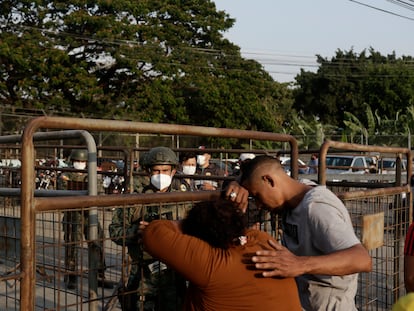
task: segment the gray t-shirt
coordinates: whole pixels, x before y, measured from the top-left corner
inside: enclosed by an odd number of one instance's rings
[[[315,256],[327,254],[340,250],[346,249],[360,243],[355,234],[349,214],[345,206],[337,196],[324,186],[317,186],[306,193],[300,204],[295,208],[287,212],[283,218],[283,225],[284,233],[282,242],[290,251],[299,256]],[[356,310],[354,298],[357,290],[357,283],[358,273],[345,276],[313,275],[308,274],[296,278],[303,310],[320,310],[351,311]]]

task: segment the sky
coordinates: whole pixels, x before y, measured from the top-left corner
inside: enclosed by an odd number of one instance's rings
[[[318,67],[316,60],[316,54],[329,59],[335,56],[337,50],[348,51],[352,50],[358,54],[371,48],[385,56],[395,52],[398,58],[404,55],[414,56],[414,0],[358,0],[287,0],[283,1],[275,0],[213,0],[218,10],[223,10],[236,20],[234,26],[222,35],[241,48],[242,57],[250,59],[254,59],[261,63],[264,67],[273,77],[277,82],[293,82],[295,77],[299,73],[301,68],[307,71],[316,71]]]

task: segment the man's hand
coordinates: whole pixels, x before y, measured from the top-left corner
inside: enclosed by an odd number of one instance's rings
[[[145,221],[139,221],[139,223],[132,224],[137,228],[136,232],[138,239],[138,243],[141,244],[142,242],[142,238],[143,232],[145,229],[149,224],[149,222]]]
[[[149,225],[149,222],[145,221],[140,221],[139,224],[139,230],[142,231]]]
[[[266,270],[271,270],[261,273],[265,277],[295,277],[301,275],[305,273],[305,269],[307,257],[303,257],[297,256],[290,252],[287,248],[276,242],[272,240],[268,240],[269,244],[275,249],[273,250],[264,250],[256,251],[256,255],[252,257],[252,261],[254,262],[257,269]]]
[[[225,197],[236,204],[237,204],[240,209],[244,212],[246,212],[248,205],[248,199],[249,195],[248,191],[237,182],[235,181],[231,181],[227,187],[225,191]]]
[[[213,184],[208,182],[204,182],[201,186],[201,188],[199,189],[204,190],[216,190],[216,188]]]

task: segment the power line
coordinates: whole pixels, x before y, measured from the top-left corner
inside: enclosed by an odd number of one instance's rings
[[[406,2],[405,1],[397,0],[386,0],[389,2],[401,7],[405,8],[409,10],[414,11],[414,5]]]
[[[292,54],[272,53],[261,51],[256,51],[238,52],[230,53],[227,51],[216,49],[193,47],[189,46],[180,48],[190,50],[199,53],[205,53],[212,55],[222,56],[229,59],[241,57],[251,57],[264,67],[294,67],[303,69],[307,68],[313,70],[319,68],[322,64],[325,69],[331,69],[345,67],[358,69],[358,57],[354,58],[339,58],[333,57],[333,61],[329,61],[326,57],[326,62],[318,63],[315,56]],[[136,45],[138,49],[134,50],[134,55],[125,55],[126,59],[145,62],[145,60],[140,58],[140,49],[143,45],[139,42],[128,40],[105,40],[93,38],[86,36],[82,36],[68,32],[64,32],[58,35],[65,37],[69,37],[85,41],[90,44],[98,44],[122,46],[132,46]],[[264,69],[270,74],[294,75],[299,73],[286,70],[282,70],[270,68]],[[185,68],[192,69],[191,65],[176,59],[165,63],[174,66],[180,66]],[[397,64],[407,66],[410,70],[414,65],[414,59],[407,59],[405,60],[399,60]],[[338,77],[351,75],[358,78],[367,77],[369,75],[347,73],[338,75]],[[391,66],[393,63],[378,64],[371,62],[367,56],[367,63],[364,65]],[[31,27],[21,26],[23,28],[48,33],[50,32],[38,27]],[[224,69],[230,71],[243,71],[242,68],[229,68]],[[390,78],[398,75],[378,75],[378,77]],[[146,46],[149,47],[160,48],[155,44]],[[209,66],[200,67],[206,69],[212,69]],[[329,76],[337,76],[330,72]],[[412,75],[407,73],[407,77]]]
[[[350,1],[358,4],[364,6],[386,13],[392,15],[403,18],[409,20],[414,21],[414,18],[409,18],[411,17],[406,16],[396,13],[392,12],[388,10],[387,10],[364,3],[354,0],[348,0]]]

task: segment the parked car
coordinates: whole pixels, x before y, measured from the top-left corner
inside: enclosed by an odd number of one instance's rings
[[[367,156],[361,155],[342,155],[337,154],[333,155],[326,155],[326,168],[327,166],[326,173],[329,174],[364,174],[369,172],[371,158]]]
[[[286,172],[290,175],[291,167],[291,161],[290,157],[288,157],[280,156],[279,159]],[[298,159],[298,173],[301,174],[308,174],[309,170],[309,166],[303,161],[300,159]]]
[[[378,169],[381,174],[386,174],[389,172],[395,173],[395,172],[397,165],[397,159],[395,158],[381,158],[378,162]],[[401,162],[401,169],[402,171],[406,171],[407,169],[407,161],[404,159],[402,159]]]

